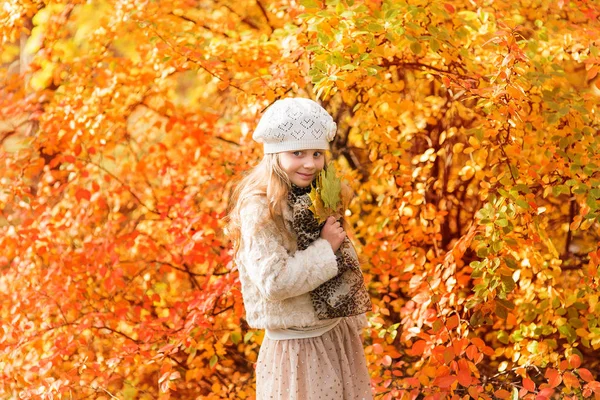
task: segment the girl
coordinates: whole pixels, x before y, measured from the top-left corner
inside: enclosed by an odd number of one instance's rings
[[[256,366],[257,400],[269,399],[294,400],[353,400],[372,399],[369,379],[360,332],[366,325],[365,311],[371,306],[360,274],[360,286],[349,284],[344,274],[353,268],[344,268],[342,249],[353,248],[344,245],[348,240],[341,224],[332,217],[318,227],[317,234],[311,241],[299,246],[299,229],[314,222],[303,213],[295,213],[302,198],[306,199],[316,175],[325,167],[325,153],[336,132],[336,125],[331,116],[313,100],[300,98],[287,98],[275,102],[263,115],[253,135],[253,139],[264,145],[264,159],[245,176],[233,190],[228,209],[228,228],[234,243],[234,258],[239,271],[247,322],[251,327],[266,330]],[[330,315],[317,313],[315,305],[328,303],[329,285],[332,292],[345,292],[348,298],[342,311]],[[351,260],[357,256],[352,249]]]

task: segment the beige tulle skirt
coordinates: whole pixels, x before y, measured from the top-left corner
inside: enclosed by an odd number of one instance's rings
[[[364,324],[364,315],[342,319],[333,329],[318,337],[303,339],[273,340],[265,336],[259,352],[256,370],[257,400],[372,400],[369,374],[367,369],[362,340],[360,335]]]

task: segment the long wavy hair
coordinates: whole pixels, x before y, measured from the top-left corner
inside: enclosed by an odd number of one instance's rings
[[[241,240],[240,209],[248,198],[255,195],[266,196],[269,210],[269,218],[272,219],[280,233],[292,242],[293,236],[286,227],[283,216],[283,209],[286,205],[291,182],[285,171],[281,167],[278,153],[264,155],[258,165],[248,171],[232,189],[228,201],[225,231],[233,242],[234,259],[240,247]]]

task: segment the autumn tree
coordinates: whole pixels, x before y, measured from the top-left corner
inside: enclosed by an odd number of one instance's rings
[[[600,307],[599,302],[600,140],[599,99],[600,7],[591,0],[454,1],[331,0],[273,1],[7,1],[1,9],[0,184],[0,294],[0,394],[7,398],[168,398],[253,398],[253,367],[263,335],[245,323],[238,279],[223,221],[228,192],[235,180],[261,157],[261,149],[249,139],[263,110],[277,98],[299,95],[318,99],[333,114],[339,129],[331,154],[357,195],[347,211],[375,307],[364,339],[375,393],[383,399],[502,398],[600,398]]]

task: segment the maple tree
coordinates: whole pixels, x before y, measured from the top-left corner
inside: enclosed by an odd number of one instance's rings
[[[364,341],[375,393],[382,399],[403,398],[600,398],[600,304],[599,299],[600,121],[598,116],[600,52],[600,6],[592,0],[453,1],[309,0],[207,1],[8,1],[1,6],[0,190],[0,395],[24,398],[81,397],[154,398],[252,398],[254,392],[253,369],[263,333],[247,327],[230,244],[223,230],[228,188],[263,154],[250,135],[263,109],[278,98],[290,95],[317,97],[337,121],[338,132],[331,156],[356,195],[347,212],[374,304]]]

